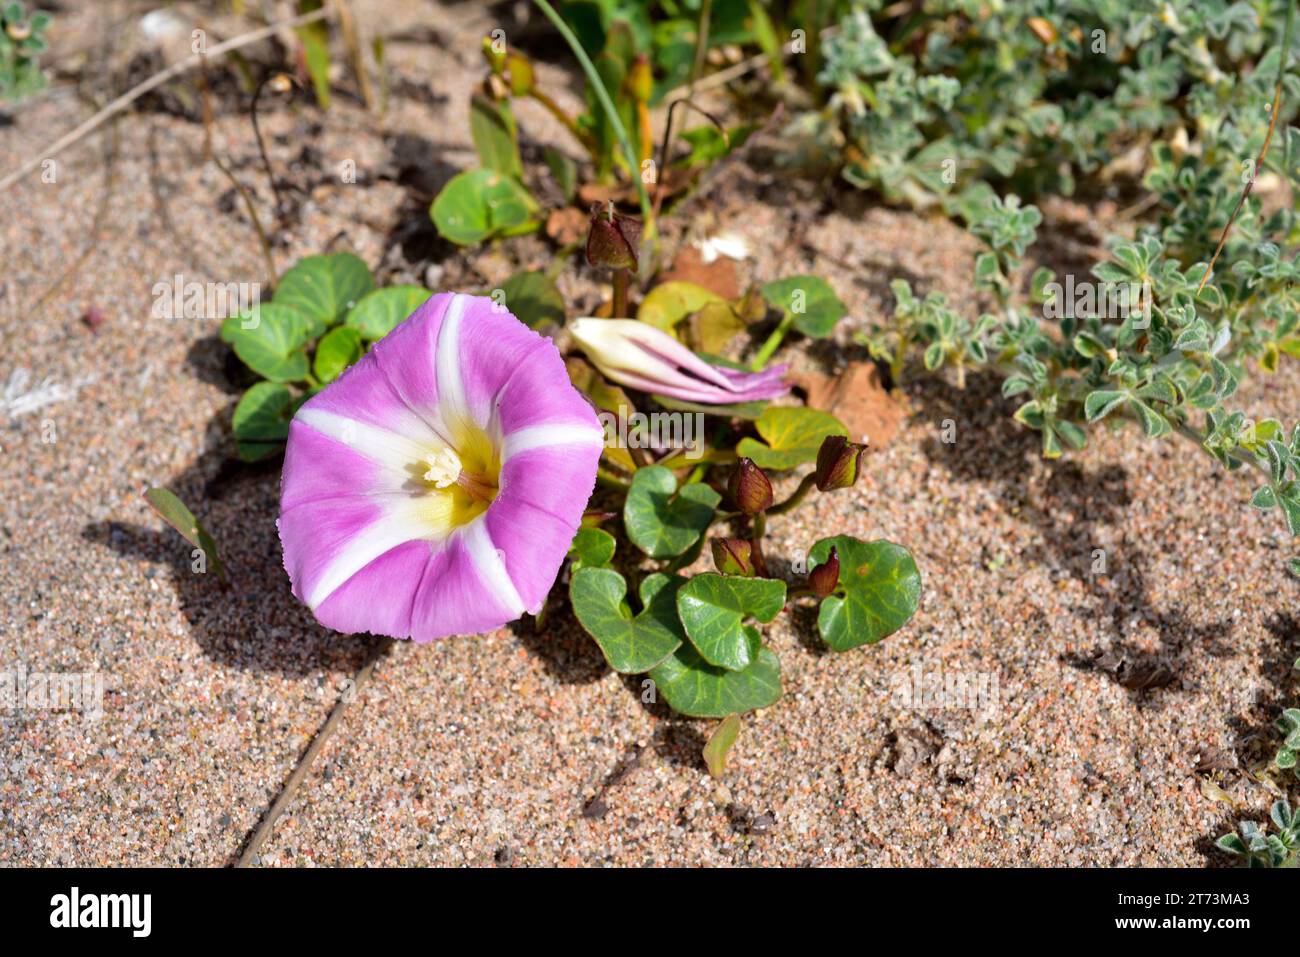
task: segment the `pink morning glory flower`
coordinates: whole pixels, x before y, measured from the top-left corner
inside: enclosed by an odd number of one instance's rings
[[[282,477],[279,531],[293,592],[323,625],[344,633],[368,632],[424,642],[447,635],[485,632],[540,608],[556,577],[594,486],[603,437],[593,408],[571,385],[557,348],[484,296],[435,294],[333,383],[302,405],[291,423]]]
[[[696,403],[720,405],[775,398],[787,394],[791,389],[784,379],[787,365],[776,366],[761,372],[744,372],[710,364],[662,330],[638,320],[586,317],[573,320],[568,327],[573,338],[596,367],[609,379],[633,388]]]

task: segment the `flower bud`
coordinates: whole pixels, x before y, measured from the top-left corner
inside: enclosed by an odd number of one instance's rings
[[[267,83],[267,89],[274,93],[281,94],[290,92],[293,88],[294,83],[293,79],[289,74],[281,72],[273,76]]]
[[[593,204],[586,250],[589,265],[611,269],[637,270],[641,227],[640,221],[620,214],[610,205]]]
[[[17,42],[21,42],[31,37],[31,30],[30,25],[22,21],[13,21],[6,25],[6,32],[11,39]]]
[[[710,543],[715,566],[721,574],[751,577],[757,573],[755,548],[750,540],[735,538],[714,538]]]
[[[826,561],[818,565],[810,571],[807,577],[808,584],[813,593],[820,598],[824,598],[833,593],[838,583],[840,564],[836,547],[832,547]]]
[[[732,500],[743,514],[754,515],[762,512],[772,505],[774,499],[772,486],[764,471],[749,459],[741,457],[729,481],[728,487]]]
[[[534,86],[534,70],[531,61],[524,55],[510,48],[506,55],[505,65],[507,70],[511,93],[518,98],[530,95]]]
[[[484,37],[482,43],[482,52],[493,74],[498,75],[503,73],[506,61],[506,52],[501,49],[501,44],[490,35]]]
[[[852,487],[855,483],[858,475],[861,456],[865,450],[865,445],[854,443],[839,435],[829,435],[823,442],[818,452],[816,464],[815,483],[818,490],[823,492]]]
[[[628,72],[625,82],[627,90],[636,102],[648,103],[653,94],[653,74],[648,55],[644,53],[638,53],[634,59]]]

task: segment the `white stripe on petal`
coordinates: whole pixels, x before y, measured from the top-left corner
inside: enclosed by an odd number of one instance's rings
[[[462,426],[469,424],[473,421],[468,408],[461,371],[463,358],[460,354],[460,334],[464,311],[473,298],[462,294],[453,294],[444,314],[438,336],[435,352],[435,369],[440,411],[444,421],[455,422],[458,418]]]
[[[465,547],[475,566],[481,581],[485,586],[510,613],[513,620],[527,611],[536,612],[525,608],[523,601],[507,571],[502,554],[498,551],[491,538],[485,522],[481,518],[466,525],[463,531]]]
[[[531,426],[521,428],[505,436],[502,451],[502,462],[508,460],[515,455],[535,448],[560,445],[581,445],[602,446],[604,439],[603,432],[596,424],[586,425],[567,423],[557,423]]]
[[[427,531],[420,522],[417,510],[408,502],[385,511],[383,516],[349,539],[344,546],[329,562],[306,597],[308,605],[313,611],[341,586],[371,562],[393,549],[408,542],[422,538]]]
[[[396,475],[399,485],[408,478],[412,465],[422,462],[430,450],[430,445],[335,413],[304,407],[296,414],[296,419],[326,437],[337,440]]]

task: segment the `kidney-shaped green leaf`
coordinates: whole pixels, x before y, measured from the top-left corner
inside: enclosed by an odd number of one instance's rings
[[[339,326],[329,331],[318,343],[314,360],[314,372],[317,379],[322,383],[332,382],[347,368],[361,358],[364,350],[362,345],[360,332],[356,329],[348,326]]]
[[[795,327],[805,335],[820,339],[830,334],[838,321],[847,314],[847,308],[827,282],[819,277],[808,275],[801,275],[766,283],[762,290],[764,298],[775,308],[792,317]]]
[[[256,307],[248,313],[226,319],[221,326],[221,338],[232,344],[237,355],[251,370],[274,382],[290,382],[306,379],[309,369],[308,359],[303,347],[311,337],[311,323],[296,309],[267,302]]]
[[[579,528],[570,546],[569,553],[576,567],[596,567],[606,565],[612,558],[616,549],[616,541],[613,536],[599,528]]]
[[[786,600],[786,584],[781,580],[721,575],[711,571],[693,577],[677,594],[677,611],[688,638],[707,663],[733,671],[742,671],[757,659],[762,640],[755,628],[743,624],[745,618],[751,617],[761,622],[770,622],[779,614]]]
[[[743,671],[731,671],[709,665],[690,644],[684,643],[670,656],[649,673],[657,691],[673,709],[689,717],[721,718],[734,713],[741,713],[772,705],[781,696],[780,669],[779,661],[770,649],[764,648],[759,651],[756,661]]]
[[[863,644],[876,642],[901,628],[915,613],[921,593],[921,578],[912,555],[899,545],[883,540],[868,542],[842,535],[819,540],[810,551],[810,563],[814,568],[827,560],[831,548],[836,547],[840,565],[837,592],[823,600],[818,614],[818,626],[822,637],[834,651],[844,651]]]
[[[363,296],[347,314],[345,320],[346,325],[357,329],[363,338],[369,341],[380,339],[408,317],[433,294],[422,286],[408,285],[399,285],[374,290]]]
[[[624,523],[629,539],[650,557],[667,558],[680,555],[697,541],[710,522],[720,498],[717,492],[703,483],[691,483],[678,490],[677,479],[670,470],[661,466],[650,466],[638,470],[634,475],[624,506]]]
[[[742,439],[737,448],[737,454],[750,458],[760,467],[778,470],[787,470],[815,460],[824,439],[829,435],[847,435],[847,429],[834,416],[819,410],[803,407],[773,407],[766,408],[756,422],[756,428],[767,444],[751,438]]]
[[[544,271],[536,270],[518,273],[511,277],[501,286],[502,304],[511,314],[534,330],[546,322],[562,325],[565,318],[565,306],[563,298],[555,283]]]
[[[626,602],[626,582],[622,575],[610,568],[582,567],[573,574],[570,583],[570,596],[575,615],[582,626],[596,640],[611,668],[621,673],[637,674],[649,671],[670,655],[682,643],[683,635],[676,614],[674,597],[683,580],[661,574],[648,575],[639,588],[644,608],[634,617]]]
[[[293,398],[288,388],[280,384],[268,382],[258,382],[248,389],[241,398],[233,414],[232,429],[237,442],[240,457],[246,461],[256,461],[282,448],[289,432],[289,416]]]
[[[308,338],[318,338],[331,326],[341,321],[351,308],[375,287],[367,264],[354,254],[345,252],[310,256],[299,261],[281,277],[273,297],[273,304],[296,308],[311,323]]]
[[[516,179],[491,169],[478,168],[455,175],[444,187],[432,204],[430,214],[441,235],[458,245],[472,245],[499,233],[515,231],[526,225],[537,210],[537,202]]]

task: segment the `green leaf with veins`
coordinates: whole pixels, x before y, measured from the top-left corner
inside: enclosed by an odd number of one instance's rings
[[[399,285],[373,290],[361,298],[348,312],[345,318],[345,324],[358,330],[363,338],[369,341],[381,339],[412,314],[434,294],[419,285]]]
[[[310,321],[295,309],[273,303],[258,305],[247,314],[226,319],[221,326],[222,339],[232,344],[237,355],[251,370],[274,382],[292,382],[306,379],[309,373],[309,365],[304,346],[312,338]]]
[[[513,178],[487,168],[477,168],[457,175],[445,185],[431,205],[430,214],[440,234],[445,238],[459,245],[473,245],[493,236],[514,234],[536,226],[533,216],[538,212],[537,202],[522,184]]]
[[[624,525],[630,540],[649,556],[656,558],[669,558],[682,554],[696,542],[710,523],[721,496],[710,487],[701,483],[691,483],[678,490],[677,479],[670,470],[661,466],[650,466],[638,470],[633,477],[624,506]]]
[[[842,535],[819,540],[810,551],[810,566],[815,567],[827,561],[831,547],[836,548],[840,566],[836,593],[822,600],[817,624],[822,637],[833,650],[840,651],[878,641],[902,627],[914,614],[920,598],[921,580],[915,561],[905,548],[884,540],[866,542]]]
[[[323,384],[334,381],[343,371],[358,360],[364,352],[360,333],[357,329],[347,326],[339,326],[329,331],[318,343],[314,360],[314,376]]]
[[[657,691],[673,709],[688,717],[722,718],[734,713],[740,713],[771,706],[782,694],[779,660],[769,648],[761,648],[756,661],[743,671],[731,671],[709,665],[689,643],[683,643],[674,653],[649,673]]]
[[[244,393],[234,411],[232,425],[240,457],[245,461],[256,461],[284,448],[288,434],[293,402],[293,395],[285,385],[268,382],[258,382]]]
[[[563,325],[565,318],[565,303],[555,283],[546,272],[538,270],[517,273],[500,286],[504,297],[502,305],[513,315],[530,328],[536,329],[545,323]]]
[[[818,276],[800,275],[766,283],[762,288],[763,297],[771,305],[785,314],[792,315],[795,328],[805,335],[814,338],[822,338],[830,334],[840,319],[847,315],[847,308],[829,284]]]
[[[726,576],[710,571],[695,576],[678,591],[677,612],[689,640],[709,664],[733,671],[742,671],[756,660],[761,646],[761,637],[756,629],[743,623],[748,616],[765,623],[772,621],[784,607],[786,596],[786,582],[773,579]]]
[[[274,305],[296,308],[310,323],[309,339],[319,338],[330,327],[343,320],[349,310],[374,288],[374,282],[365,262],[351,252],[307,256],[297,263],[280,278],[272,300]]]
[[[568,551],[575,567],[597,567],[607,565],[616,551],[616,539],[611,535],[600,528],[579,528]]]
[[[656,573],[643,580],[639,590],[643,606],[640,613],[633,617],[626,601],[626,581],[622,575],[610,568],[582,567],[573,573],[570,583],[570,598],[575,615],[582,626],[596,641],[610,666],[619,673],[636,674],[648,671],[663,661],[679,647],[684,637],[675,609],[675,593],[685,580]]]
[[[737,454],[752,459],[759,467],[780,470],[792,469],[802,464],[815,461],[823,440],[830,435],[847,436],[847,428],[833,416],[820,410],[803,407],[773,407],[766,408],[758,419],[755,426],[766,444],[751,438],[742,439],[737,447]]]

